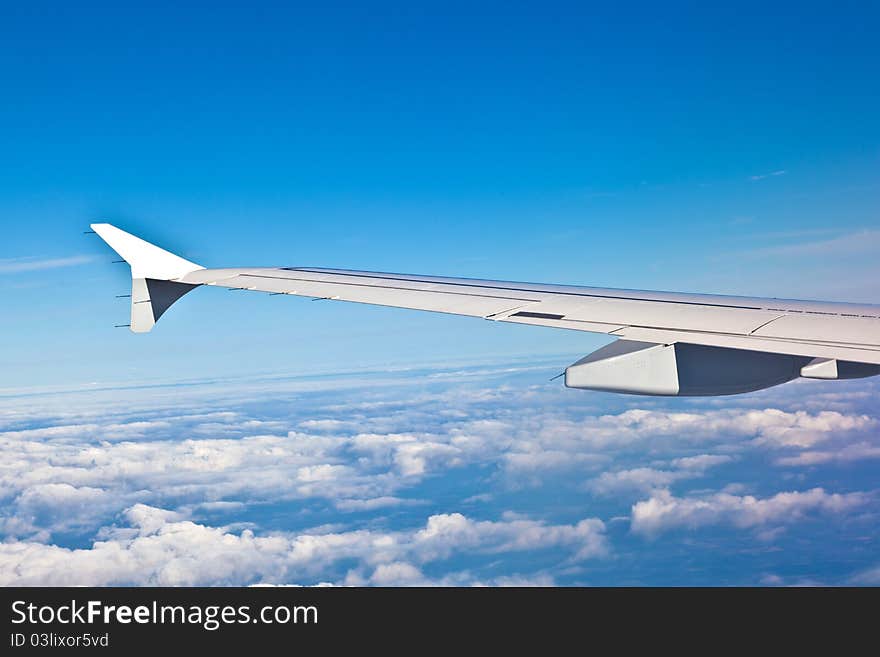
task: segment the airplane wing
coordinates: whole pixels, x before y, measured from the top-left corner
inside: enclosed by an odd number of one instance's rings
[[[132,266],[132,331],[147,333],[172,302],[201,285],[381,305],[478,317],[489,320],[609,334],[620,339],[566,369],[566,386],[640,394],[677,395],[734,394],[768,387],[799,377],[830,379],[856,378],[880,373],[880,306],[538,284],[306,267],[205,269],[108,224],[93,224],[91,228]]]

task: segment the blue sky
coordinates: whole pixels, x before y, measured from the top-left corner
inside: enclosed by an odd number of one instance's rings
[[[174,417],[230,410],[282,437],[310,420],[346,421],[347,408],[325,410],[336,386],[347,385],[346,404],[366,404],[372,384],[350,385],[350,371],[379,383],[406,367],[386,402],[400,405],[403,428],[367,414],[362,421],[386,437],[400,431],[448,434],[431,409],[472,379],[454,376],[422,406],[420,373],[475,368],[486,407],[463,402],[459,412],[492,422],[511,413],[505,390],[542,418],[544,394],[553,397],[543,426],[531,426],[533,468],[545,473],[543,435],[592,436],[594,418],[631,409],[673,413],[687,402],[632,400],[563,390],[547,378],[606,341],[600,336],[361,306],[200,289],[175,306],[148,337],[112,328],[127,321],[128,272],[98,238],[81,234],[93,220],[111,222],[206,266],[312,265],[519,280],[879,303],[877,254],[880,244],[879,11],[869,3],[738,4],[730,9],[694,4],[591,6],[584,3],[333,3],[320,6],[93,3],[86,7],[34,2],[4,4],[0,24],[0,180],[3,401],[7,409],[0,437],[13,456],[36,444],[50,450],[27,467],[49,464],[69,431],[74,460],[103,449],[122,403],[134,405],[124,422],[148,422],[130,443],[150,445],[257,435],[236,417],[218,423],[176,419],[153,426],[167,398],[194,391],[177,405]],[[328,527],[355,542],[359,531],[389,532],[411,544],[435,515],[483,549],[502,564],[439,562],[419,547],[387,557],[396,566],[377,576],[377,561],[361,550],[352,564],[266,572],[242,574],[241,581],[393,581],[502,581],[520,575],[561,583],[642,581],[660,583],[854,581],[873,566],[865,552],[877,537],[857,522],[828,536],[822,514],[875,515],[875,388],[870,384],[789,386],[821,393],[808,409],[788,391],[698,404],[699,414],[749,405],[754,412],[806,413],[821,425],[824,411],[868,420],[836,420],[796,449],[810,453],[842,444],[853,457],[797,465],[764,444],[760,427],[743,434],[719,428],[720,450],[675,444],[654,459],[593,445],[556,487],[537,474],[527,495],[507,486],[507,447],[456,460],[444,446],[421,474],[371,451],[367,472],[357,472],[356,430],[333,434],[339,451],[295,457],[290,468],[331,465],[328,481],[356,479],[350,503],[324,497],[315,522],[292,518],[311,494],[291,493],[273,508],[266,494],[228,488],[175,496],[163,486],[185,486],[194,471],[185,468],[167,480],[144,475],[142,496],[114,479],[90,480],[72,466],[21,487],[23,472],[8,470],[0,490],[7,539],[56,549],[85,548],[102,536],[155,523],[195,522],[206,531],[253,531],[258,539]],[[305,376],[304,391],[290,401],[251,405],[266,377]],[[126,503],[68,512],[84,521],[70,528],[51,512],[52,500],[99,499],[105,492]],[[505,549],[518,532],[546,537],[541,553]],[[485,478],[476,467],[502,473],[489,482],[492,502],[468,502]],[[760,521],[742,515],[748,494],[765,501]],[[784,503],[803,510],[804,524],[777,522]],[[224,516],[205,515],[210,501],[242,506]],[[694,477],[675,459],[710,457]],[[88,406],[87,421],[71,420],[66,404]],[[143,384],[164,386],[148,394],[124,392]],[[484,372],[515,365],[501,382]],[[704,575],[669,568],[678,558]],[[757,552],[771,557],[740,561],[730,555]],[[469,427],[481,445],[495,434]],[[236,451],[236,444],[208,442],[209,449]],[[19,431],[44,431],[32,446]],[[710,544],[728,556],[723,561],[702,550]],[[124,450],[105,458],[139,461]],[[364,502],[392,496],[412,502]]]
[[[93,219],[108,220],[206,265],[317,265],[538,281],[875,302],[880,95],[877,89],[876,9],[844,5],[776,7],[631,6],[621,9],[560,4],[411,5],[237,6],[93,4],[86,8],[36,2],[6,6],[0,36],[0,66],[5,102],[0,103],[0,214],[3,220],[3,342],[16,344],[3,369],[16,384],[72,383],[294,369],[409,363],[430,353],[438,359],[549,353],[578,357],[601,341],[587,336],[397,311],[202,292],[174,308],[147,340],[111,328],[125,321],[126,272],[99,240],[80,234]],[[22,257],[34,263],[77,257],[78,266],[19,272]]]

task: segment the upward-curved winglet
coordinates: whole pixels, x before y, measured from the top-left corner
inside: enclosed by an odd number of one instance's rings
[[[159,280],[174,280],[194,271],[205,268],[178,256],[107,223],[90,224],[92,229],[117,253],[131,266],[132,278],[149,278]]]
[[[158,247],[107,223],[97,223],[90,227],[117,253],[130,265],[132,278],[131,311],[130,327],[133,332],[142,333],[150,331],[163,313],[178,299],[198,285],[177,282],[178,279],[203,267]]]

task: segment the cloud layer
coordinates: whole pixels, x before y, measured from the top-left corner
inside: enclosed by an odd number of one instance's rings
[[[877,499],[871,467],[880,453],[872,381],[838,385],[791,386],[728,400],[651,400],[578,392],[536,382],[532,370],[471,369],[463,371],[378,374],[318,381],[280,380],[167,388],[54,393],[0,399],[0,582],[7,584],[315,584],[627,583],[634,570],[622,562],[631,560],[644,570],[637,582],[658,581],[662,554],[693,534],[729,542],[729,550],[775,542],[779,550],[827,547],[829,528],[835,528],[834,542],[847,541],[850,533],[873,542]],[[731,581],[756,582],[779,564],[773,560],[752,564]],[[846,582],[875,566],[867,562],[835,577]],[[712,584],[711,567],[694,554]]]

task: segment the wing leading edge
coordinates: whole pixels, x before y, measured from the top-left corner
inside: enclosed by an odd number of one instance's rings
[[[677,346],[660,358],[658,350],[634,348],[578,364],[579,376],[566,377],[569,386],[630,392],[615,381],[606,384],[599,370],[611,368],[618,374],[629,372],[629,378],[649,377],[644,394],[731,394],[801,376],[813,378],[849,378],[880,373],[880,306],[553,285],[304,267],[204,269],[107,224],[96,224],[91,227],[133,267],[132,331],[147,332],[168,306],[189,290],[201,285],[363,303],[479,317],[489,320],[609,334],[627,345]],[[710,382],[719,377],[693,373],[704,368],[711,372],[726,372],[736,363],[745,365],[737,381],[755,371],[754,380],[743,385]],[[673,370],[677,384],[653,385],[650,372],[658,368],[671,380]],[[777,367],[769,367],[766,359],[748,364],[753,353],[775,354]],[[153,312],[144,320],[146,308],[134,308],[147,302]],[[171,282],[173,286],[155,284],[155,280]],[[697,386],[685,382],[696,375]],[[160,290],[155,301],[153,289]]]

